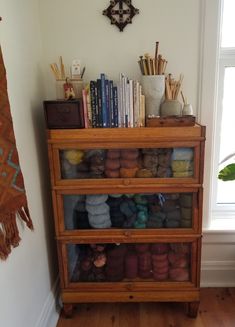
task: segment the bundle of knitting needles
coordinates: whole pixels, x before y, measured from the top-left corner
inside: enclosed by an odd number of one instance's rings
[[[59,68],[57,64],[58,63],[54,63],[50,64],[51,69],[54,76],[56,80],[65,80],[66,77],[64,64],[63,63],[63,59],[61,55],[59,58]]]
[[[155,56],[154,57],[150,56],[147,52],[144,56],[140,56],[140,60],[138,61],[139,65],[142,75],[164,75],[165,73],[166,68],[167,64],[167,60],[163,58],[161,54],[158,54],[159,42],[156,42],[155,52]]]
[[[183,75],[181,73],[179,80],[176,80],[172,78],[172,74],[168,74],[165,79],[165,96],[166,100],[177,100],[179,94],[183,79]]]

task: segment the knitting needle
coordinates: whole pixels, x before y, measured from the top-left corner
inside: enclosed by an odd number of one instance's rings
[[[64,79],[65,79],[65,71],[63,61],[62,56],[60,56],[60,64],[61,78]]]
[[[157,40],[155,50],[155,68],[157,75],[158,73],[158,51],[159,43]]]
[[[83,78],[85,71],[85,66],[84,66],[81,73],[81,80]]]
[[[145,75],[144,67],[143,62],[143,56],[139,56],[140,60],[139,63],[140,61],[140,68],[143,75]]]

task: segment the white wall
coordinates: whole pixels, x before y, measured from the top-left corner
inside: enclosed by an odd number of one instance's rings
[[[46,327],[50,311],[55,313],[50,305],[53,305],[53,287],[57,274],[52,225],[52,218],[50,214],[50,196],[48,182],[48,173],[46,152],[45,131],[43,119],[42,99],[44,98],[41,65],[41,57],[42,51],[38,12],[38,0],[0,0],[0,14],[3,20],[0,24],[0,41],[7,71],[8,89],[14,126],[21,166],[24,176],[29,208],[34,225],[35,231],[31,232],[19,223],[20,234],[22,239],[19,247],[14,250],[6,262],[0,262],[0,306],[1,326],[8,327]]]
[[[133,23],[128,25],[121,33],[117,27],[110,24],[110,20],[101,13],[109,4],[108,0],[92,1],[72,0],[68,1],[60,0],[41,0],[42,26],[44,42],[44,63],[47,68],[45,79],[47,87],[47,98],[55,98],[54,80],[50,71],[49,64],[58,61],[59,54],[63,56],[66,64],[70,65],[72,59],[79,58],[86,67],[85,77],[86,81],[97,78],[101,72],[105,72],[111,79],[117,80],[119,72],[124,72],[131,78],[140,78],[138,63],[139,56],[147,52],[154,55],[156,41],[160,41],[160,53],[169,61],[167,72],[171,72],[178,79],[180,72],[184,74],[183,90],[186,96],[196,110],[197,109],[200,32],[200,0],[182,0],[178,1],[170,0],[135,0],[131,3],[140,10],[140,14],[133,18]]]
[[[160,51],[169,61],[168,71],[177,77],[180,73],[184,74],[184,93],[193,105],[195,112],[198,107],[200,86],[199,74],[201,70],[200,62],[201,46],[201,24],[203,16],[200,10],[200,3],[205,0],[145,0],[133,0],[133,4],[140,9],[140,14],[133,18],[133,25],[128,25],[122,34],[115,26],[110,25],[108,18],[102,15],[102,10],[108,6],[109,1],[77,0],[66,1],[62,0],[0,0],[0,15],[4,18],[0,25],[0,38],[7,71],[10,101],[21,165],[24,175],[30,210],[36,231],[31,232],[20,225],[21,243],[13,252],[7,261],[0,263],[0,297],[1,319],[5,327],[53,327],[55,323],[47,321],[50,317],[56,319],[55,311],[53,307],[53,286],[57,273],[53,235],[52,218],[50,214],[50,199],[47,162],[42,105],[42,100],[46,97],[50,99],[55,97],[54,81],[48,65],[58,59],[60,54],[68,65],[72,59],[78,57],[86,67],[85,80],[96,79],[101,72],[105,72],[111,79],[117,79],[119,72],[124,72],[132,78],[140,78],[137,62],[138,56],[147,52],[154,54],[155,41],[160,41]],[[218,246],[218,235],[207,235],[204,239],[203,261],[204,265],[202,277],[205,285],[209,283],[207,276],[213,276],[213,271],[218,271],[226,261],[228,274],[233,266],[233,238],[225,242],[225,235],[219,235],[221,242]],[[40,23],[42,31],[42,46],[40,34]],[[223,251],[228,251],[224,261]],[[222,250],[217,252],[218,247]]]

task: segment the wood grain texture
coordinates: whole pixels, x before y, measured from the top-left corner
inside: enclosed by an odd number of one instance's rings
[[[235,288],[205,288],[201,290],[201,301],[199,309],[199,313],[196,319],[191,319],[185,315],[186,307],[185,303],[139,303],[107,304],[100,304],[79,305],[75,311],[72,319],[68,319],[61,317],[56,327],[75,327],[79,326],[92,327],[176,327],[235,327]]]
[[[182,318],[181,312],[196,316],[200,297],[200,274],[202,222],[202,190],[205,131],[204,127],[197,125],[183,128],[175,127],[147,128],[87,129],[48,130],[48,150],[50,166],[55,226],[59,261],[61,288],[61,299],[64,306],[64,314],[68,316],[72,314],[73,304],[84,303],[95,303],[100,302],[99,304],[79,305],[79,310],[75,317],[78,323],[61,325],[63,327],[76,325],[89,327],[89,325],[98,327],[115,326],[140,326],[181,327],[176,321],[181,321],[183,326],[187,326],[187,318]],[[186,282],[173,282],[167,281],[161,282],[142,280],[125,281],[113,283],[92,283],[72,282],[69,273],[69,262],[67,244],[114,243],[162,243],[188,242],[191,246],[191,269],[190,280]],[[64,212],[63,199],[64,195],[87,194],[111,194],[114,193],[124,194],[137,193],[193,193],[193,223],[191,228],[161,229],[112,229],[66,230],[64,220]],[[194,176],[186,178],[138,178],[66,179],[61,177],[60,150],[73,149],[111,149],[152,148],[174,148],[183,147],[194,149]],[[178,301],[178,304],[145,303],[150,301],[169,302]],[[178,320],[174,320],[171,311],[175,314]],[[180,311],[185,301],[185,310]],[[122,304],[111,304],[116,302],[122,302]]]
[[[235,298],[235,288],[203,288],[201,291],[201,301],[199,309],[199,313],[196,319],[191,319],[185,315],[186,307],[185,303],[139,303],[89,304],[79,305],[75,311],[72,319],[68,319],[61,317],[56,327],[75,327],[79,326],[94,327],[175,327],[235,327],[235,312],[234,308]]]

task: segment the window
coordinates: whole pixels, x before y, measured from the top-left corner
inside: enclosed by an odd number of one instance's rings
[[[217,157],[215,161],[217,165],[216,175],[218,171],[230,162],[235,161],[232,156],[229,161],[224,161],[224,159],[231,156],[235,151],[235,100],[234,96],[235,90],[235,22],[234,18],[235,6],[235,0],[224,0],[221,7],[222,17],[220,27],[221,25],[221,37],[219,51],[219,71],[217,112],[216,127],[216,131]],[[225,182],[221,181],[216,178],[215,180],[216,186],[215,184],[214,211],[231,211],[232,215],[235,208],[235,181]]]
[[[230,162],[220,164],[224,158],[235,152],[235,32],[235,21],[234,17],[235,9],[235,0],[202,0],[204,19],[203,35],[204,39],[203,47],[202,70],[201,101],[201,107],[200,115],[201,123],[206,125],[207,129],[206,135],[207,139],[206,144],[205,170],[204,179],[204,230],[225,230],[230,231],[235,229],[235,181],[225,182],[218,180],[218,171]],[[234,158],[230,159],[235,162]]]

